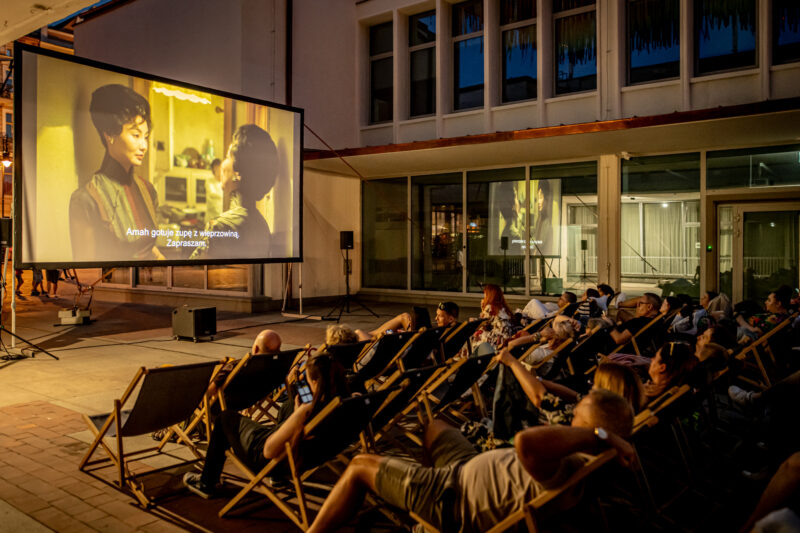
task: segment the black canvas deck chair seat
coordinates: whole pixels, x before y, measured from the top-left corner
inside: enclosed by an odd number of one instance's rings
[[[519,531],[523,523],[529,532],[534,533],[541,531],[541,515],[549,510],[549,506],[563,496],[573,493],[578,485],[583,482],[591,475],[614,459],[617,454],[616,450],[609,449],[596,456],[585,454],[580,454],[586,462],[582,467],[577,470],[563,483],[559,486],[542,492],[534,498],[524,504],[522,508],[510,514],[506,518],[489,529],[487,533],[500,533],[511,530]],[[423,526],[426,531],[439,533],[439,530],[412,512],[411,517]]]
[[[345,399],[335,398],[310,420],[305,426],[305,432],[295,452],[288,442],[282,454],[271,461],[258,472],[254,472],[242,461],[229,451],[228,456],[244,474],[248,480],[239,492],[219,512],[219,517],[224,517],[250,493],[257,492],[265,496],[304,532],[310,526],[308,503],[304,482],[316,469],[331,460],[342,457],[343,451],[360,441],[365,446],[363,436],[376,410],[383,404],[393,388],[352,397]],[[288,477],[292,487],[286,491],[273,488],[266,478],[277,474]]]
[[[366,382],[375,378],[390,369],[399,353],[417,333],[409,331],[390,334],[380,336],[364,349],[353,367],[354,374],[351,378],[351,390],[361,390]]]
[[[432,364],[430,357],[433,352],[438,353],[441,348],[440,337],[442,332],[437,329],[427,329],[419,332],[400,355],[398,359],[398,367],[402,370],[408,370]]]
[[[634,334],[629,342],[623,345],[617,346],[610,354],[621,352],[624,353],[631,353],[628,351],[623,351],[623,347],[627,350],[630,346],[636,355],[642,356],[645,352],[647,348],[653,348],[647,344],[653,344],[653,335],[656,329],[663,326],[663,321],[664,315],[663,313],[656,316]]]
[[[772,374],[776,371],[778,363],[773,348],[773,343],[788,331],[790,325],[797,315],[796,314],[787,318],[757,339],[746,346],[736,355],[736,359],[742,363],[742,373],[739,374],[738,379],[762,389],[770,388],[775,380]]]
[[[346,369],[352,368],[367,345],[374,341],[369,340],[352,343],[346,343],[329,345],[325,345],[320,351],[326,351],[331,354],[334,358],[340,362],[342,366]]]
[[[442,340],[443,361],[448,361],[459,353],[463,347],[486,320],[481,319],[462,322],[447,332],[446,336]]]
[[[137,474],[130,473],[129,462],[138,461],[162,452],[165,441],[156,446],[132,452],[126,452],[123,445],[123,438],[149,434],[157,430],[169,428],[178,436],[180,442],[187,446],[198,460],[203,458],[189,437],[178,425],[189,418],[204,399],[212,374],[218,361],[149,369],[140,368],[121,397],[114,401],[111,413],[83,417],[95,437],[79,466],[80,471],[91,472],[113,465],[117,470],[117,484],[120,489],[130,491],[143,507],[151,504],[138,477],[166,469],[156,469]],[[108,457],[91,459],[98,447],[102,448]],[[129,400],[134,402],[130,409],[124,409]],[[133,392],[140,386],[138,395],[132,400]],[[173,468],[187,462],[183,461],[167,468]]]

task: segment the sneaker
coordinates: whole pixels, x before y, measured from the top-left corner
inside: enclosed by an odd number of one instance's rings
[[[34,290],[29,294],[32,296],[38,296],[40,295],[39,291]]]
[[[737,386],[733,385],[728,388],[728,394],[731,399],[737,406],[745,408],[751,406],[753,402],[754,391],[747,391]]]
[[[183,475],[183,483],[193,493],[205,499],[209,499],[214,497],[216,493],[216,488],[208,485],[202,481],[200,473],[188,472]]]
[[[267,484],[274,490],[280,491],[289,489],[292,485],[291,481],[283,477],[277,477],[267,476],[266,479]]]

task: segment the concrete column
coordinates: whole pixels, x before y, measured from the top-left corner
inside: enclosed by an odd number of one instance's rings
[[[598,276],[598,283],[607,283],[619,291],[621,280],[620,266],[621,248],[621,206],[621,195],[620,158],[615,154],[601,155],[598,162],[598,254],[597,258]]]

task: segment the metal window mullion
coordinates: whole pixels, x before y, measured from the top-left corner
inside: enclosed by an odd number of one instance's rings
[[[408,47],[409,54],[420,50],[431,48],[435,48],[435,41],[430,41],[432,42],[420,44]]]
[[[520,28],[529,26],[537,24],[537,17],[532,18],[524,20],[504,25],[498,27],[501,33],[507,31]]]
[[[469,34],[452,37],[453,44],[462,41],[470,39],[479,37],[483,37],[485,31],[481,30],[480,32],[474,32]]]
[[[646,260],[645,248],[644,225],[644,203],[639,201],[639,241],[640,249],[639,254]],[[644,259],[641,264],[642,268],[641,272],[646,275],[646,264]]]
[[[587,12],[596,11],[597,5],[596,3],[589,6],[585,6],[581,7],[552,14],[552,17],[554,21],[558,19],[576,15],[585,13]]]

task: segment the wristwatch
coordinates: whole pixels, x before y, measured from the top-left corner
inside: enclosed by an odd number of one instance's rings
[[[597,439],[602,442],[607,442],[609,436],[607,431],[604,428],[600,427],[595,427],[594,430],[594,434]]]

